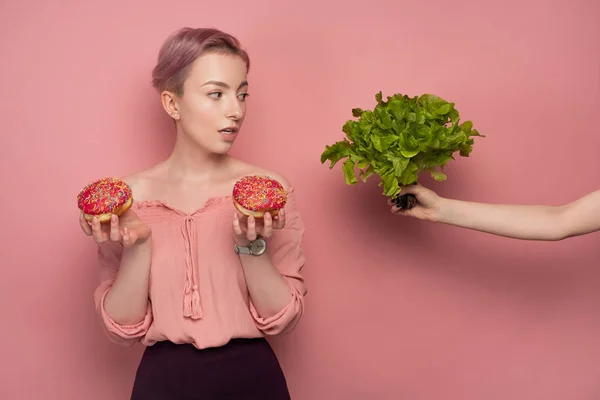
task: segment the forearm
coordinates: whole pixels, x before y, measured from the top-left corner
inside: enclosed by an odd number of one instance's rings
[[[289,304],[292,298],[292,293],[289,285],[274,265],[267,252],[257,257],[250,255],[240,255],[242,266],[245,276],[247,286],[254,306],[261,317],[266,318],[276,314]]]
[[[152,244],[150,238],[143,243],[134,245],[128,248],[124,248],[121,262],[118,274],[104,301],[104,307],[105,311],[116,323],[124,325],[130,325],[138,323],[144,319],[146,313],[148,302],[149,278],[151,260]]]
[[[502,236],[519,239],[530,240],[543,240],[550,241],[563,239],[568,236],[564,221],[564,207],[558,207],[538,205],[503,205],[479,203],[448,199],[443,199],[440,205],[440,214],[436,221],[448,224]]]

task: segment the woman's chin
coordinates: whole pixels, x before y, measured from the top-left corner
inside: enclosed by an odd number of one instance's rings
[[[231,150],[233,143],[234,142],[222,141],[221,142],[217,144],[212,148],[212,152],[216,154],[226,154]]]

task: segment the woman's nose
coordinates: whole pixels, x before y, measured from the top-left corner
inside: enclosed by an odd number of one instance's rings
[[[231,119],[239,119],[242,117],[243,111],[241,106],[238,101],[234,101],[230,106],[227,111],[227,117]]]

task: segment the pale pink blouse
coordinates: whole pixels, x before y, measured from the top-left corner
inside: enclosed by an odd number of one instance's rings
[[[101,282],[94,295],[97,309],[109,338],[118,343],[130,345],[137,341],[148,347],[158,341],[168,340],[177,343],[189,343],[200,349],[223,345],[233,338],[251,338],[277,334],[292,330],[302,316],[306,291],[301,271],[305,261],[302,249],[304,226],[296,207],[295,189],[288,191],[288,202],[285,207],[287,224],[267,240],[267,248],[273,263],[288,283],[292,296],[290,302],[275,315],[265,318],[259,315],[249,296],[240,259],[233,249],[232,219],[235,211],[231,196],[212,198],[200,209],[190,214],[184,213],[160,201],[134,202],[132,209],[152,230],[152,255],[147,312],[144,319],[135,325],[120,325],[109,317],[104,308],[104,299],[114,280],[120,265],[122,246],[114,241],[97,246],[101,269]]]

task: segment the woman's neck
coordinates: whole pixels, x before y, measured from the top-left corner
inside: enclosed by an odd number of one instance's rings
[[[231,158],[228,154],[219,154],[211,153],[194,143],[189,143],[192,141],[187,141],[178,135],[174,148],[170,156],[165,161],[166,172],[169,177],[176,180],[204,180],[212,176],[217,172],[225,172],[226,167],[229,163]]]

